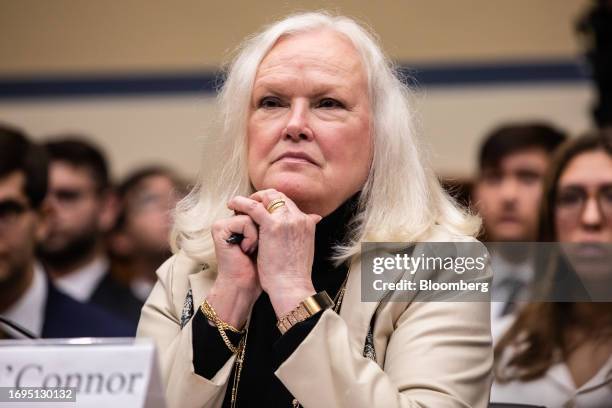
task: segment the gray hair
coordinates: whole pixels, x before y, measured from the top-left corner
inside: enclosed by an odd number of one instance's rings
[[[384,54],[374,35],[352,19],[323,12],[310,12],[292,15],[268,26],[258,34],[244,41],[229,67],[226,80],[218,96],[218,102],[221,109],[223,159],[203,158],[208,167],[191,193],[177,205],[171,241],[174,250],[181,250],[198,261],[210,264],[216,263],[210,226],[217,220],[231,215],[225,204],[235,195],[250,195],[253,191],[247,172],[246,126],[253,84],[259,64],[281,37],[314,30],[333,30],[348,38],[361,56],[367,79],[372,119],[373,158],[368,177],[359,197],[358,211],[351,223],[347,244],[336,247],[336,262],[343,262],[359,254],[361,241],[389,241],[412,242],[426,239],[437,226],[454,235],[475,235],[480,227],[480,220],[459,207],[443,190],[434,172],[426,161],[415,137],[413,112],[409,105],[409,89],[401,80],[392,63]]]

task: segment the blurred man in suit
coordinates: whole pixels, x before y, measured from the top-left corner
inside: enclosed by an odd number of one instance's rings
[[[564,133],[548,124],[540,123],[514,123],[500,126],[488,135],[481,146],[479,157],[479,172],[474,190],[474,201],[477,211],[483,219],[484,229],[484,240],[494,243],[506,243],[501,245],[491,243],[493,278],[492,326],[494,333],[497,319],[512,312],[518,299],[525,295],[533,276],[533,269],[527,245],[518,243],[535,241],[537,237],[539,208],[542,195],[543,179],[554,151],[566,138]]]
[[[71,135],[57,136],[44,145],[50,159],[48,203],[51,209],[48,233],[40,248],[40,255],[48,272],[57,286],[76,299],[100,306],[123,319],[130,321],[136,326],[142,304],[131,293],[129,289],[116,281],[109,272],[109,263],[104,242],[104,235],[111,227],[115,218],[114,200],[110,184],[108,167],[104,156],[99,149],[79,136]]]
[[[43,149],[29,142],[21,131],[0,125],[0,315],[24,328],[35,337],[133,336],[135,332],[128,324],[95,307],[81,303],[60,292],[49,281],[42,267],[35,259],[35,245],[45,234],[48,223],[48,213],[43,204],[47,189],[48,160]],[[0,337],[19,337],[19,333],[4,325],[0,329]]]

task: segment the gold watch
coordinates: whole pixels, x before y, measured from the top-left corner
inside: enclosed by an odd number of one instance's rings
[[[312,316],[322,310],[332,307],[334,303],[327,293],[326,291],[321,291],[305,299],[294,309],[277,321],[277,327],[282,334],[283,334],[296,324]]]

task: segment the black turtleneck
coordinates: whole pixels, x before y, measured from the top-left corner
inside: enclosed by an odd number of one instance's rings
[[[293,396],[273,373],[297,348],[316,325],[322,313],[321,312],[295,325],[282,336],[276,326],[277,319],[267,293],[263,292],[254,304],[250,320],[245,357],[239,384],[237,406],[291,407]],[[345,239],[348,224],[356,210],[357,196],[356,194],[316,225],[315,248],[312,272],[312,281],[316,292],[324,290],[334,299],[348,272],[346,264],[335,267],[331,259],[333,247]],[[215,327],[211,326],[199,308],[193,319],[193,363],[196,374],[211,380],[232,355]],[[230,407],[232,385],[235,371],[233,370],[226,392],[223,407]],[[226,332],[232,342],[237,345],[240,337],[237,333]]]

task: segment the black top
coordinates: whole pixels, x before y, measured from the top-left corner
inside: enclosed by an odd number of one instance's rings
[[[278,378],[274,375],[274,371],[290,356],[315,326],[321,316],[321,312],[295,325],[282,336],[276,326],[277,319],[268,296],[264,291],[253,306],[249,328],[244,361],[238,389],[237,406],[291,407],[293,397]],[[349,272],[346,264],[335,267],[330,259],[333,247],[344,240],[348,224],[356,210],[357,194],[317,224],[315,236],[315,248],[312,273],[312,279],[316,292],[325,290],[334,299]],[[193,360],[195,372],[208,379],[212,378],[232,355],[215,327],[210,326],[199,308],[193,319]],[[226,391],[223,407],[229,407],[235,370],[233,370]],[[238,344],[239,334],[226,332],[234,344]]]

